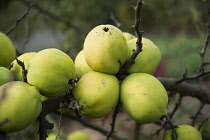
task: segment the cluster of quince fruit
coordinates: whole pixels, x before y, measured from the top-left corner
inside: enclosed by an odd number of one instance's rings
[[[66,92],[71,85],[73,89],[72,95],[82,108],[79,112],[90,117],[103,117],[107,115],[120,103],[123,110],[127,113],[129,117],[141,124],[153,123],[161,120],[167,113],[168,96],[164,87],[158,79],[153,76],[161,59],[161,54],[159,48],[150,40],[146,38],[142,38],[143,51],[136,57],[135,61],[125,73],[126,77],[122,80],[117,77],[118,72],[122,67],[128,61],[136,47],[137,38],[131,34],[124,32],[112,25],[99,25],[89,32],[85,39],[83,50],[79,52],[74,62],[67,54],[58,49],[52,48],[46,49],[36,52],[24,53],[15,60],[15,50],[11,41],[6,35],[0,32],[0,113],[1,111],[0,120],[0,132],[12,132],[21,130],[29,126],[40,114],[42,107],[42,97],[49,98],[59,95]],[[22,61],[27,72],[27,81],[22,82],[23,78],[22,68],[17,60]],[[78,82],[72,84],[75,78],[79,78]]]

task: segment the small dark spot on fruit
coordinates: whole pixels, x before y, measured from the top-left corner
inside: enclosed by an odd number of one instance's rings
[[[12,63],[9,67],[9,71],[14,65],[14,63]]]
[[[103,30],[106,32],[110,31],[109,30],[109,28],[105,27]]]

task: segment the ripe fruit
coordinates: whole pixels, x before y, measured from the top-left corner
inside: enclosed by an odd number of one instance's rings
[[[82,77],[76,85],[73,91],[73,95],[75,99],[79,100],[79,105],[83,106],[84,110],[81,110],[81,113],[91,117],[101,117],[105,116],[112,111],[113,108],[117,105],[119,98],[119,83],[117,78],[113,75],[111,75],[103,73],[98,72],[90,71]]]
[[[126,41],[128,41],[134,38],[135,38],[135,36],[127,32],[123,32],[124,35],[126,39]]]
[[[153,76],[145,73],[135,73],[129,75],[122,81],[120,89],[120,102],[122,103],[122,107],[127,114],[134,120],[142,124],[146,124],[156,122],[160,120],[163,115],[164,117],[167,113],[166,106],[167,108],[168,98],[167,93],[165,89],[161,83]]]
[[[84,50],[80,51],[77,55],[75,59],[75,67],[77,78],[79,78],[79,79],[85,74],[90,71],[94,71],[87,65],[84,55],[84,51],[82,51]]]
[[[14,81],[14,77],[12,73],[13,72],[10,72],[7,68],[3,67],[0,67],[0,86],[4,84],[9,82]]]
[[[22,67],[18,64],[16,60],[15,60],[11,63],[11,67],[10,70],[14,75],[16,81],[22,81]],[[28,61],[37,53],[33,52],[28,52],[30,53],[25,53],[19,56],[17,59],[23,62],[24,62],[25,67],[26,69],[28,65]]]
[[[58,95],[64,93],[68,90],[69,86],[69,80],[74,79],[75,77],[75,69],[74,64],[72,60],[68,55],[61,51],[57,49],[49,48],[51,49],[45,49],[41,51],[36,53],[29,61],[27,71],[28,69],[27,77],[28,83],[35,86],[39,88],[40,91],[43,96],[50,97]]]
[[[53,133],[48,134],[48,138],[47,136],[46,140],[56,140],[57,135],[55,132]],[[58,139],[57,140],[62,140],[62,138],[58,137]]]
[[[0,118],[0,122],[2,122],[6,120],[8,120],[9,121],[0,126],[0,132],[13,132],[18,131],[24,129],[30,125],[37,118],[41,111],[42,105],[40,94],[38,89],[35,87],[21,81],[15,81],[4,84],[0,88],[0,111],[1,113]]]
[[[120,67],[125,63],[129,56],[129,51],[127,46],[127,42],[121,30],[120,30],[116,27],[112,25],[99,25],[90,31],[87,36],[84,43],[84,53],[87,64],[94,70],[97,71],[110,74],[116,74],[119,70]]]
[[[130,67],[127,72],[130,73],[144,73],[153,74],[156,70],[156,69],[160,62],[161,58],[161,54],[159,49],[151,40],[144,38],[142,38],[143,47],[143,51],[139,53],[135,60],[135,63],[132,65]],[[132,54],[134,49],[136,49],[136,44],[137,38],[135,38],[130,40],[126,43],[128,43],[128,47],[130,50],[130,57]]]
[[[67,136],[67,140],[89,140],[89,139],[86,133],[82,132],[84,131],[76,130],[78,131],[75,131],[71,133],[68,135]]]
[[[13,44],[9,37],[4,34],[5,33],[0,32],[0,66],[7,67],[9,66],[11,62],[15,59],[16,55],[16,52]]]
[[[202,140],[202,137],[200,133],[195,127],[188,125],[182,125],[178,126],[176,129],[175,127],[177,138],[177,140]],[[168,131],[166,135],[165,140],[172,140],[172,130]]]

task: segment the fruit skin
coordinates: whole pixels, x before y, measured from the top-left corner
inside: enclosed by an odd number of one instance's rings
[[[16,81],[22,81],[22,67],[18,64],[16,60],[15,60],[11,63],[11,67],[10,70],[14,75]],[[19,56],[17,59],[23,62],[24,62],[25,68],[29,67],[28,66],[28,61],[37,53],[33,52],[27,52],[29,53],[25,53]]]
[[[57,136],[57,134],[55,133],[51,133],[47,135],[49,136],[45,139],[48,140],[55,140]],[[56,140],[62,140],[62,138],[58,137],[58,139]]]
[[[177,140],[202,140],[202,137],[200,133],[195,127],[188,125],[179,125],[176,129],[175,127],[177,138]],[[166,135],[165,140],[172,140],[171,134],[172,136],[172,130],[171,130],[169,131],[168,131]]]
[[[37,88],[21,81],[12,81],[1,86],[0,89],[0,112],[4,112],[0,114],[0,122],[5,121],[3,120],[8,119],[8,122],[0,126],[0,132],[12,132],[19,131],[26,128],[27,127],[31,124],[33,123],[40,113],[42,108],[42,103],[40,98],[41,98],[39,91]]]
[[[161,83],[153,76],[149,74],[143,73],[134,73],[129,75],[122,81],[120,89],[120,101],[124,110],[128,115],[130,117],[134,120],[142,124],[154,123],[155,122],[160,121],[161,117],[166,115],[167,113],[167,109],[166,111],[168,100],[167,92]]]
[[[89,140],[89,139],[86,133],[82,132],[84,131],[76,130],[78,131],[75,131],[71,133],[68,135],[67,136],[67,140]]]
[[[126,41],[128,41],[136,37],[130,33],[126,32],[123,32],[124,35],[126,39]]]
[[[96,71],[110,74],[114,74],[118,73],[120,67],[125,63],[129,56],[129,51],[127,46],[127,42],[121,30],[120,30],[116,27],[112,25],[99,25],[90,31],[86,37],[84,44],[84,53],[86,61],[90,68]]]
[[[90,71],[82,77],[76,85],[73,91],[73,95],[75,99],[79,100],[79,105],[83,106],[85,108],[82,110],[80,110],[81,113],[91,117],[97,117],[95,118],[103,117],[109,114],[112,110],[117,104],[119,100],[119,84],[118,80],[114,75],[110,75],[108,74],[98,72]]]
[[[154,74],[154,73],[156,70],[158,65],[159,65],[161,58],[161,54],[159,49],[151,40],[144,38],[142,38],[143,47],[142,48],[143,51],[139,53],[135,60],[135,63],[132,65],[130,67],[127,72],[128,73],[143,73]],[[130,57],[132,54],[134,49],[135,51],[136,47],[136,44],[137,38],[135,38],[130,40],[126,43],[128,43],[128,47],[130,51]]]
[[[68,82],[69,82],[70,79],[74,79],[76,74],[74,64],[72,60],[68,55],[61,51],[57,49],[51,48],[47,49],[45,49],[41,51],[36,53],[29,61],[27,71],[28,69],[27,77],[28,83],[35,86],[39,88],[40,91],[43,96],[50,97],[58,95],[66,92],[70,86]]]
[[[82,76],[90,71],[94,71],[87,65],[84,55],[84,51],[82,49],[77,55],[75,59],[75,67],[77,78],[79,78],[79,80]]]
[[[0,32],[0,66],[7,67],[9,66],[11,62],[15,59],[16,55],[16,51],[12,42],[9,37],[4,34],[5,33]]]
[[[0,67],[0,86],[4,84],[9,82],[14,81],[14,77],[13,73],[8,70],[8,69],[4,67]]]

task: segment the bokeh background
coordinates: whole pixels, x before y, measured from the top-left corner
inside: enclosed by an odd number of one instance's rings
[[[36,5],[30,10],[28,15],[23,19],[9,35],[15,46],[19,55],[26,52],[38,51],[47,48],[58,48],[67,53],[74,60],[77,54],[83,47],[84,40],[89,31],[96,26],[102,24],[115,24],[111,18],[112,13],[121,24],[120,30],[131,33],[135,35],[134,29],[130,27],[134,24],[134,11],[132,6],[136,4],[136,0],[108,0],[104,1],[100,0],[42,0],[33,1],[19,0],[0,0],[0,31],[6,34],[15,23],[17,19],[21,17],[30,3],[34,2]],[[141,24],[140,29],[144,31],[143,36],[150,39],[160,48],[162,55],[162,61],[155,75],[161,77],[170,77],[181,78],[186,69],[189,74],[194,74],[198,68],[200,63],[200,58],[199,53],[204,45],[207,29],[207,24],[209,20],[207,9],[210,2],[199,0],[190,0],[186,1],[180,0],[145,0],[141,12]],[[97,140],[104,139],[104,136],[97,132],[87,128],[74,120],[68,119],[64,117],[62,120],[61,134],[65,135],[78,129],[83,129],[91,138],[91,140]],[[200,103],[198,100],[186,97],[185,101],[181,104],[182,108],[176,114],[180,119],[175,122],[180,125],[183,121],[190,122],[190,117],[194,114]],[[121,112],[118,117],[117,124],[117,134],[130,139],[133,132],[133,127],[135,123],[125,114]],[[33,139],[37,139],[36,135],[37,131],[37,123],[33,126],[24,131],[11,134],[11,138],[15,139],[18,137],[24,140]],[[153,137],[148,134],[155,132],[158,127],[152,124],[150,125],[142,126],[142,139],[162,139],[162,135]],[[110,129],[111,114],[106,119],[94,119],[83,117],[87,120],[107,129]],[[55,122],[55,128],[51,131],[58,132],[59,114],[53,113],[48,116],[51,121]],[[202,84],[205,88],[209,88],[209,76],[204,79]],[[175,94],[171,101],[172,106],[176,103],[177,95]],[[209,106],[204,108],[204,115],[209,116],[208,112]],[[205,59],[210,61],[209,48]]]

